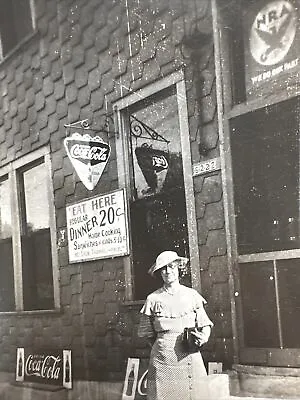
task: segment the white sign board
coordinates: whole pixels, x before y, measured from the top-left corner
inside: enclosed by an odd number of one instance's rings
[[[144,400],[147,395],[147,390],[148,362],[144,362],[147,360],[141,360],[137,358],[128,358],[126,373],[124,383],[122,395],[122,400]]]
[[[223,369],[223,367],[222,362],[208,362],[208,374],[221,374]]]
[[[98,196],[66,207],[67,224],[67,228],[69,255],[69,263],[121,256],[129,253],[128,228],[128,224],[126,202],[124,189]]]
[[[218,170],[221,169],[220,158],[214,158],[209,160],[198,163],[193,165],[193,177],[207,173],[213,172]]]

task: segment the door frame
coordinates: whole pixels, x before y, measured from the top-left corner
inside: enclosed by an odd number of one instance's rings
[[[201,291],[201,285],[198,240],[197,227],[195,223],[196,219],[196,214],[192,168],[191,150],[190,143],[189,124],[186,89],[184,71],[181,69],[144,87],[123,97],[113,104],[114,120],[115,126],[118,126],[118,134],[116,138],[116,148],[118,177],[119,187],[125,188],[127,194],[128,208],[131,195],[130,190],[130,179],[128,145],[129,141],[126,125],[124,112],[128,107],[157,93],[172,86],[175,86],[177,99],[179,125],[182,151],[182,160],[185,194],[187,222],[192,285],[196,290]],[[131,257],[129,256],[124,258],[125,283],[125,296],[128,301],[133,300],[133,279],[131,267]]]

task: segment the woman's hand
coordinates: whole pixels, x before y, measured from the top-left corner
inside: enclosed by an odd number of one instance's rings
[[[196,345],[200,347],[204,344],[208,342],[210,335],[211,331],[211,327],[210,326],[206,326],[199,330],[198,331],[197,327],[195,332],[191,332],[195,337],[195,341]]]

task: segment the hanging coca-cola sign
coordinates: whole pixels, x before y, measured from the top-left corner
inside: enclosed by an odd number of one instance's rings
[[[32,382],[41,384],[50,384],[58,386],[63,386],[69,389],[72,389],[72,377],[71,350],[50,350],[34,351],[26,350],[23,348],[17,348],[16,373],[16,382]]]
[[[271,87],[274,91],[274,83],[285,84],[294,78],[295,72],[299,71],[300,62],[299,47],[300,34],[299,29],[299,6],[297,1],[293,0],[280,0],[266,1],[266,0],[248,4],[244,12],[243,25],[245,49],[245,68],[246,86],[248,94],[256,93],[258,89],[267,92]]]
[[[73,136],[67,137],[64,141],[65,149],[70,160],[78,175],[82,182],[88,190],[93,190],[97,184],[108,161],[111,150],[109,144],[105,143],[99,136],[92,137],[88,134],[82,135],[76,132],[71,135]]]

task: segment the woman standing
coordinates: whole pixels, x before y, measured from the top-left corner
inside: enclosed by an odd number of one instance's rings
[[[207,398],[203,392],[206,390],[199,378],[207,375],[199,348],[208,341],[210,335],[212,323],[206,313],[203,306],[206,302],[198,292],[179,283],[179,270],[186,266],[188,259],[179,256],[173,251],[164,251],[158,256],[154,265],[150,268],[149,273],[153,275],[160,274],[163,281],[163,286],[149,295],[141,311],[141,318],[138,333],[139,337],[147,337],[153,345],[151,351],[148,371],[147,390],[147,400],[195,400]],[[198,326],[193,334],[197,348],[191,351],[187,350],[183,341],[183,333],[185,328]]]

